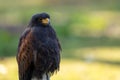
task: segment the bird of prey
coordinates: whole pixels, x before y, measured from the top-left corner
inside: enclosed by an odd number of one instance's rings
[[[50,23],[50,18],[49,14],[45,13],[40,13],[32,16],[32,19],[31,19],[29,24],[21,36],[19,41],[18,48],[18,52],[16,57],[18,65],[19,79],[20,80],[50,80],[50,76],[59,70],[60,60],[60,55],[61,47],[58,39],[56,35],[56,33],[52,27]]]

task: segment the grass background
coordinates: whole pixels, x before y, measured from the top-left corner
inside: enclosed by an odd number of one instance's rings
[[[59,72],[53,76],[52,75],[51,80],[120,80],[120,68],[119,70],[120,64],[120,9],[119,0],[100,0],[102,1],[94,0],[56,0],[58,1],[52,0],[49,1],[45,0],[33,0],[35,1],[24,0],[20,1],[14,0],[5,1],[7,0],[0,0],[0,80],[18,80],[18,71],[15,56],[17,53],[17,47],[20,35],[28,24],[29,20],[30,20],[32,15],[36,13],[45,12],[49,13],[51,16],[51,23],[56,31],[59,38],[62,46],[61,61],[61,67]]]

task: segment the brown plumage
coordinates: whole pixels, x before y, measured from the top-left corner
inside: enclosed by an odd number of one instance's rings
[[[19,44],[18,47],[18,53],[16,57],[17,58],[19,73],[19,80],[35,80],[33,79],[39,80],[43,80],[44,77],[44,80],[49,80],[49,76],[55,72],[59,70],[60,58],[60,53],[61,47],[55,32],[53,28],[51,26],[49,21],[50,17],[49,15],[45,13],[40,13],[42,14],[37,14],[33,16],[28,26],[23,33],[20,38]]]

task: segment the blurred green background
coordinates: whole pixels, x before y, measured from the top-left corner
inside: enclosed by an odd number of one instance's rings
[[[30,20],[32,15],[37,13],[46,12],[50,14],[51,16],[51,23],[56,31],[60,40],[63,49],[61,55],[62,59],[61,60],[61,68],[59,72],[55,75],[51,77],[51,80],[120,80],[120,26],[120,0],[30,0],[19,0],[21,1],[15,0],[0,0],[0,80],[18,80],[18,74],[17,65],[15,57],[17,53],[17,47],[20,35],[26,27],[28,24]]]

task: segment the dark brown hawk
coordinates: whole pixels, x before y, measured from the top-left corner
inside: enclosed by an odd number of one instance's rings
[[[42,14],[37,14],[33,16],[28,26],[23,33],[20,38],[19,45],[18,44],[18,49],[17,60],[19,72],[19,80],[49,80],[50,75],[59,70],[60,60],[60,53],[61,47],[55,32],[51,25],[50,24],[50,16],[46,13],[40,13]]]

